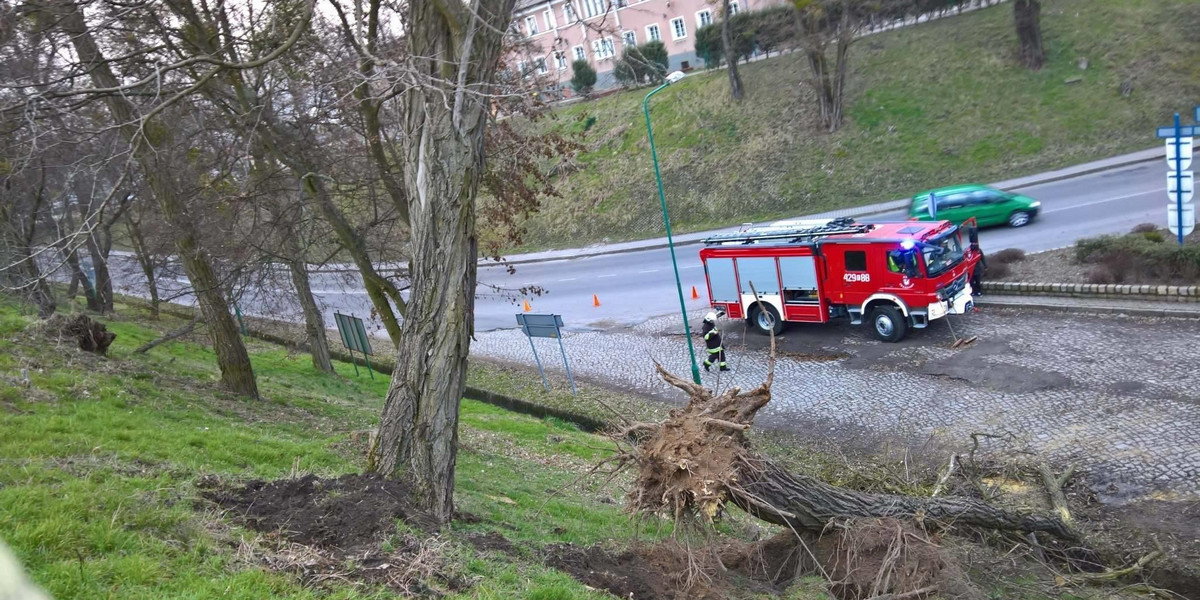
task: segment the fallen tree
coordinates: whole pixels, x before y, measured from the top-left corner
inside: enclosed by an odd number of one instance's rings
[[[637,478],[629,496],[631,510],[640,513],[666,515],[676,520],[698,519],[711,524],[731,502],[756,518],[800,532],[819,533],[837,519],[890,518],[911,520],[922,526],[948,527],[954,524],[1001,530],[1047,533],[1068,541],[1078,541],[1079,535],[1058,516],[1017,513],[971,498],[947,496],[926,497],[865,493],[834,486],[804,474],[792,473],[753,452],[746,436],[756,414],[770,402],[774,362],[773,357],[765,384],[744,393],[735,386],[718,395],[711,390],[678,377],[657,365],[658,374],[667,382],[685,392],[690,399],[686,407],[674,410],[663,423],[634,423],[618,433],[615,439],[636,439],[617,459],[621,465],[636,464]]]

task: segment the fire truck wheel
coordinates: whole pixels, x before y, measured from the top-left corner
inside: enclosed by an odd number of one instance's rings
[[[783,330],[784,324],[777,311],[769,304],[756,304],[751,308],[749,317],[752,324],[758,332],[764,335],[779,335]]]
[[[874,308],[870,315],[870,324],[876,337],[885,342],[897,342],[904,338],[907,332],[908,326],[906,319],[897,307],[889,305],[881,305]]]

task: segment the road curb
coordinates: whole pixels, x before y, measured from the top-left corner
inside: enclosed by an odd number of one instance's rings
[[[982,307],[1014,309],[1030,309],[1051,312],[1116,315],[1151,317],[1165,317],[1195,319],[1200,319],[1200,306],[1193,307],[1185,304],[1179,309],[1130,306],[1092,306],[1081,304],[1062,303],[1030,302],[1023,297],[1018,301],[1008,301],[984,296],[976,299],[976,303]]]
[[[582,430],[591,433],[601,432],[611,427],[611,424],[580,413],[540,404],[473,386],[468,385],[464,388],[463,397],[507,410],[541,419],[552,417],[574,424]],[[246,330],[249,337],[292,350],[309,352],[307,344],[247,326]],[[170,303],[160,303],[159,312],[182,319],[190,319],[194,317],[194,308]],[[375,371],[388,378],[395,367],[394,361],[376,357],[372,363]],[[358,362],[349,354],[335,348],[330,347],[330,358],[348,364]],[[149,309],[149,303],[139,298],[117,294],[120,302]]]
[[[1066,298],[1103,299],[1131,301],[1146,301],[1184,303],[1200,303],[1200,286],[1131,285],[1103,284],[1055,283],[1031,282],[985,281],[982,285],[983,290],[988,292],[1024,296],[1042,296]]]

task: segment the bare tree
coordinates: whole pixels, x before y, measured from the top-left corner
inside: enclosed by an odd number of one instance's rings
[[[1038,70],[1044,65],[1045,57],[1042,41],[1040,18],[1040,0],[1014,0],[1014,17],[1019,46],[1019,58],[1021,63],[1029,69]]]
[[[402,468],[426,496],[424,502],[438,522],[448,522],[453,514],[454,473],[457,454],[458,418],[472,333],[477,251],[475,199],[484,173],[484,143],[490,101],[487,92],[501,54],[504,33],[508,28],[515,0],[415,0],[409,3],[405,33],[408,50],[407,69],[412,85],[402,96],[404,127],[404,178],[411,236],[411,297],[398,346],[401,350],[383,412],[377,444],[371,453],[372,469],[389,475]]]
[[[731,4],[729,0],[723,0],[721,32],[723,48],[729,76],[731,96],[736,101],[740,101],[743,96],[743,88],[737,65],[738,57],[733,41]]]

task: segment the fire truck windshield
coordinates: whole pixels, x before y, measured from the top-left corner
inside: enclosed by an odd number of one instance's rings
[[[964,254],[956,227],[940,237],[929,240],[922,246],[923,256],[925,261],[927,276],[932,277],[940,274],[962,261]]]

